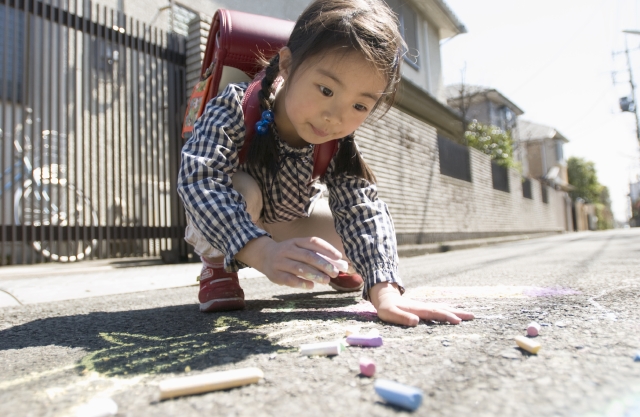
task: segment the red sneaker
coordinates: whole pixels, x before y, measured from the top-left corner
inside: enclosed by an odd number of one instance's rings
[[[331,278],[329,285],[336,290],[340,292],[352,292],[359,291],[363,288],[364,284],[363,278],[358,274],[349,274],[340,272],[336,278]]]
[[[222,268],[213,268],[203,265],[200,277],[200,289],[198,297],[200,304],[200,311],[205,312],[212,312],[238,310],[245,308],[244,293],[240,286],[237,273],[231,273],[227,272]]]

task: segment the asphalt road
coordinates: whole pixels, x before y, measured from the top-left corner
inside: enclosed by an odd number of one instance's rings
[[[420,388],[425,393],[422,406],[412,414],[430,416],[640,416],[640,362],[633,362],[640,346],[640,229],[555,236],[461,251],[401,259],[401,270],[408,296],[459,305],[475,313],[478,319],[456,326],[424,322],[412,329],[379,322],[369,305],[358,296],[338,294],[323,287],[309,293],[276,286],[261,277],[240,280],[248,299],[245,311],[220,314],[199,314],[196,302],[196,286],[0,308],[0,416],[75,416],[82,405],[95,398],[109,397],[119,406],[118,416],[316,416],[403,415],[409,413],[384,403],[373,391],[373,380],[359,375],[358,362],[363,355],[377,362],[377,377],[393,380]],[[224,391],[160,401],[158,383],[170,377],[247,367],[260,367],[266,376],[260,383]],[[299,344],[342,338],[346,327],[354,325],[378,329],[385,342],[380,348],[350,347],[338,357],[304,357],[298,353]],[[513,341],[533,319],[542,325],[540,353],[532,355],[518,349]]]

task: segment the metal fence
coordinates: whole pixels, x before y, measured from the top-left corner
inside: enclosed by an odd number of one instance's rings
[[[88,2],[19,0],[0,0],[0,161],[2,165],[0,265],[54,261],[70,262],[86,259],[130,256],[187,255],[183,241],[184,215],[175,188],[181,144],[180,128],[185,99],[185,38],[144,25],[112,10]]]
[[[438,143],[440,170],[441,174],[453,177],[459,179],[471,182],[471,173],[469,151],[468,147],[463,145],[458,144],[442,136],[438,135]]]
[[[491,161],[492,183],[494,189],[506,192],[510,192],[509,185],[509,172],[507,168],[498,164],[493,160]]]

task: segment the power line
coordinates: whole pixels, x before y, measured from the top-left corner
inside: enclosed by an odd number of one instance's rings
[[[590,17],[586,19],[583,25],[574,31],[564,43],[564,44],[551,59],[546,62],[533,73],[527,80],[511,91],[512,94],[518,91],[541,73],[551,65],[554,61],[560,57],[567,47],[571,45],[575,37],[579,33],[589,25],[591,21],[600,11],[598,7],[596,7]],[[606,0],[600,1],[600,8],[606,1]]]

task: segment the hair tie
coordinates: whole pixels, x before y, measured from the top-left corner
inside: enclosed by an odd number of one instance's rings
[[[274,122],[274,113],[270,110],[263,111],[261,120],[256,123],[256,130],[259,135],[263,135],[267,134],[269,129],[269,125]]]

